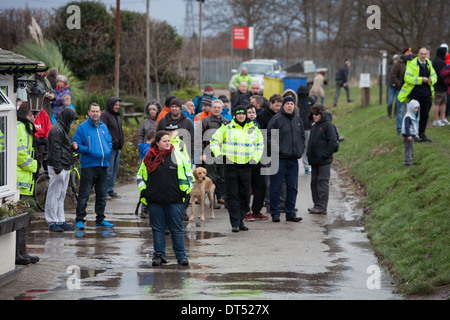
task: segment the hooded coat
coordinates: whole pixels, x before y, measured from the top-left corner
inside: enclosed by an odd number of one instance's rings
[[[146,141],[146,134],[151,130],[155,130],[156,132],[157,124],[157,120],[159,112],[162,110],[162,107],[158,101],[154,100],[150,100],[145,107],[145,112],[146,118],[142,121],[138,135],[138,143],[145,143]],[[150,105],[155,105],[158,109],[157,113],[155,118],[153,119],[150,117],[149,108]]]
[[[445,61],[447,49],[445,47],[441,47],[437,49],[436,53],[436,57],[432,60],[433,67],[436,72],[437,76],[437,81],[434,85],[435,91],[439,92],[443,92],[447,91],[447,86],[445,83],[445,77],[442,77],[440,74],[441,71],[446,65]]]
[[[331,122],[331,118],[329,113],[322,113],[322,119],[320,122],[314,123],[311,127],[310,139],[309,140],[307,152],[308,161],[310,165],[327,165],[333,163],[333,154],[338,148],[338,138],[336,135],[336,131],[333,124]]]
[[[107,126],[111,136],[112,140],[112,148],[117,150],[121,150],[124,144],[124,138],[122,125],[122,121],[120,117],[120,112],[114,112],[113,109],[114,106],[117,101],[120,101],[120,99],[115,97],[111,97],[107,99],[105,112],[102,112],[101,117],[102,122]]]
[[[49,132],[48,137],[48,165],[52,166],[56,174],[58,174],[63,170],[69,170],[73,161],[73,152],[71,144],[70,127],[72,121],[77,119],[76,112],[71,108],[64,108],[61,112],[55,124]]]
[[[20,190],[20,195],[32,195],[34,191],[34,185],[35,181],[33,175],[37,170],[38,168],[36,144],[34,135],[36,131],[33,124],[27,118],[23,110],[19,108],[17,111],[17,180],[17,186]]]
[[[419,116],[420,112],[415,113],[414,110],[417,107],[421,108],[420,107],[420,103],[416,100],[411,100],[407,105],[407,111],[403,119],[401,132],[403,137],[407,137],[411,136],[414,137],[418,136],[418,130]]]

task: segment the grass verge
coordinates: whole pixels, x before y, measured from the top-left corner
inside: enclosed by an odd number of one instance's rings
[[[378,89],[372,90],[372,104],[361,108],[359,89],[353,87],[352,92],[353,103],[343,103],[345,94],[341,94],[339,105],[335,108],[331,107],[335,89],[328,89],[325,104],[333,115],[333,121],[339,130],[339,134],[346,137],[335,157],[365,189],[366,196],[362,202],[367,208],[366,229],[382,265],[386,266],[391,273],[400,291],[406,294],[424,294],[431,293],[439,286],[450,284],[450,169],[450,126],[436,128],[431,126],[433,116],[431,111],[427,134],[433,141],[432,143],[415,143],[413,165],[409,167],[403,166],[403,138],[397,134],[395,118],[387,119],[386,104],[378,105]],[[373,103],[376,97],[377,103]]]

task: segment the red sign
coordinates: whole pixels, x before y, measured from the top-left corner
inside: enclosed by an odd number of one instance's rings
[[[253,49],[253,27],[233,27],[233,49]]]

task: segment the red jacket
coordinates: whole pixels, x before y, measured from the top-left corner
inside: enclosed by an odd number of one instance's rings
[[[34,124],[35,127],[37,132],[35,134],[36,138],[47,138],[50,130],[52,126],[50,119],[48,115],[44,109],[43,108],[37,116],[36,116]]]

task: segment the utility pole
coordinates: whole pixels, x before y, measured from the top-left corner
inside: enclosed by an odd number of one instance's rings
[[[202,2],[203,4],[204,0],[197,0],[199,3],[199,89],[201,92],[202,78]]]
[[[146,81],[147,87],[146,85],[147,91],[146,89],[147,95],[146,93],[147,101],[151,100],[150,99],[151,94],[150,71],[150,21],[149,12],[150,0],[147,0],[146,3]]]
[[[116,27],[115,48],[115,93],[116,97],[119,97],[119,77],[120,55],[120,0],[116,0]]]

